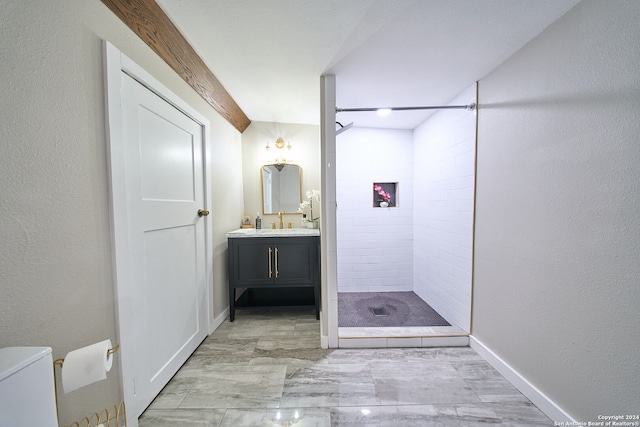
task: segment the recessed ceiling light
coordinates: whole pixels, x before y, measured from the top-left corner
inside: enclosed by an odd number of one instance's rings
[[[386,116],[390,114],[392,110],[389,108],[382,108],[377,110],[377,114],[380,116]]]

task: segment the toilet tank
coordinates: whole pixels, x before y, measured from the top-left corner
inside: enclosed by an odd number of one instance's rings
[[[31,426],[58,427],[55,394],[53,361],[50,347],[8,347],[0,349],[0,427],[9,426],[14,427]]]

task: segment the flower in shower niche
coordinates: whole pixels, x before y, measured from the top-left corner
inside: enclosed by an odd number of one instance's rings
[[[308,210],[309,214],[307,217],[307,228],[317,228],[318,221],[319,217],[314,217],[313,208],[314,210],[313,202],[320,203],[320,190],[307,190],[306,193],[306,199],[301,202],[297,211],[306,215],[306,211]]]
[[[397,183],[374,183],[373,187],[374,193],[374,207],[386,207],[393,206],[393,202],[392,202],[395,197],[396,187]]]

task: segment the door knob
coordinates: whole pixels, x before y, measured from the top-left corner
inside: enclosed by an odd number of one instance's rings
[[[209,211],[207,210],[199,209],[198,212],[197,211],[199,217],[207,216],[209,215]]]

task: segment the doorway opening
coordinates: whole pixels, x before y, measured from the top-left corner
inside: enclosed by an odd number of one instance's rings
[[[434,337],[466,336],[470,333],[475,182],[476,121],[475,110],[446,110],[435,113],[414,130],[404,130],[354,127],[336,137],[336,219],[338,340],[362,337]],[[474,85],[452,100],[451,104],[476,103],[476,89]],[[385,308],[386,315],[377,315],[375,308]],[[371,199],[372,190],[374,194],[373,207]]]
[[[213,305],[207,279],[212,275],[211,264],[206,261],[212,247],[211,220],[208,216],[211,202],[209,151],[209,121],[112,45],[105,41],[106,73],[106,89],[109,135],[109,161],[113,248],[115,277],[114,281],[118,320],[118,338],[120,342],[121,384],[127,410],[127,421],[135,425],[135,420],[169,381],[208,334]]]

